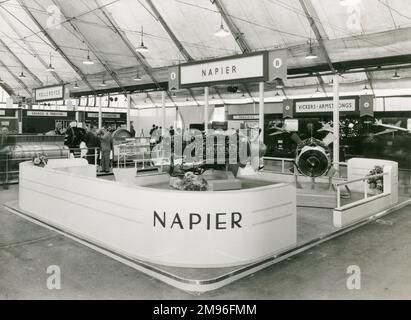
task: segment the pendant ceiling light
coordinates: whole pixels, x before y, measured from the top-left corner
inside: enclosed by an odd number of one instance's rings
[[[315,92],[316,94],[320,93],[320,92],[318,84]]]
[[[221,14],[221,21],[219,29],[213,34],[217,37],[226,37],[230,35],[232,33],[226,29],[225,28],[223,24],[223,18]]]
[[[309,51],[305,57],[305,59],[309,60],[316,59],[318,56],[313,52],[313,48],[311,40],[311,39],[310,37],[309,44]]]
[[[94,63],[93,59],[92,61],[89,54],[89,50],[87,50],[87,56],[86,60],[83,61],[83,64],[86,65],[93,65]]]
[[[401,76],[398,74],[397,69],[394,74],[391,78],[391,79],[396,80],[401,79]]]
[[[3,84],[4,82],[1,78],[0,76],[0,84]]]
[[[107,85],[105,82],[104,76],[103,79],[99,86],[102,87],[106,87]]]
[[[52,67],[51,59],[52,61],[51,51],[50,54],[50,60],[49,65],[46,70],[46,71],[50,72],[54,72],[55,70],[53,66]]]
[[[132,79],[135,81],[141,81],[142,79],[138,72],[137,72],[136,76]]]
[[[141,42],[140,46],[136,49],[136,51],[142,53],[147,52],[149,51],[147,47],[144,44],[144,38],[143,25],[141,28]]]
[[[22,69],[20,76],[19,74],[19,78],[25,78],[26,76],[25,77],[24,73]]]
[[[277,91],[275,95],[276,96],[280,96],[279,92]]]
[[[76,81],[73,87],[74,88],[76,89],[79,88],[79,87],[77,83]]]
[[[173,89],[172,93],[172,97],[176,97],[176,93]]]

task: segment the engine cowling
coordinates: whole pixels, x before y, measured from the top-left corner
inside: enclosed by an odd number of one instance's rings
[[[313,177],[317,177],[322,176],[327,174],[331,166],[331,162],[330,151],[329,147],[324,143],[319,140],[311,138],[301,142],[297,147],[295,164],[300,173],[306,176]]]

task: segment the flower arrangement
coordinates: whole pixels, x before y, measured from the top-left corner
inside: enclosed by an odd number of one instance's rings
[[[382,193],[383,191],[383,176],[378,176],[380,177],[376,177],[368,179],[367,181],[370,189],[377,191],[375,192]],[[375,166],[369,173],[369,175],[374,175],[383,173],[383,167],[381,166]]]
[[[47,164],[48,160],[46,156],[43,154],[36,153],[36,154],[32,159],[32,163],[37,166],[43,167]]]
[[[183,177],[177,177],[172,181],[171,186],[176,189],[186,191],[207,191],[209,188],[207,181],[203,178],[197,175],[196,175],[192,172],[186,172]]]

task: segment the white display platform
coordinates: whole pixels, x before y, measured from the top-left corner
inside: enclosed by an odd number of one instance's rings
[[[60,159],[43,168],[34,166],[31,162],[20,163],[19,207],[31,217],[85,240],[128,257],[162,265],[184,267],[207,268],[236,266],[259,261],[287,250],[295,246],[297,242],[296,209],[296,190],[292,184],[282,183],[242,190],[218,192],[195,192],[157,189],[102,180],[89,176],[89,166],[85,159]],[[75,173],[63,168],[76,167]]]

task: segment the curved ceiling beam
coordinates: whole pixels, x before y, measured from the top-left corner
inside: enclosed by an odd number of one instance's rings
[[[49,66],[48,65],[36,51],[31,45],[28,41],[25,40],[25,39],[20,32],[10,20],[5,13],[1,10],[0,11],[0,15],[2,18],[7,24],[15,33],[18,37],[25,45],[29,50],[38,60],[43,66],[45,69]],[[50,72],[53,76],[59,83],[63,84],[64,82],[58,75],[55,71],[51,71],[53,72]],[[0,9],[5,9],[2,7],[0,7]]]
[[[122,84],[116,73],[110,66],[107,61],[106,61],[102,58],[101,58],[93,44],[89,41],[79,29],[75,22],[76,21],[75,17],[69,19],[67,15],[64,11],[58,4],[55,0],[52,0],[52,2],[55,6],[59,8],[61,13],[63,17],[66,21],[64,21],[70,24],[70,25],[74,30],[74,31],[78,33],[86,44],[90,51],[96,56],[100,63],[105,69],[113,80],[114,80],[117,85],[123,92],[126,97],[126,90]],[[63,27],[65,27],[64,23],[63,22]]]
[[[32,97],[32,93],[25,83],[9,69],[9,67],[4,64],[3,61],[0,60],[0,66],[1,66],[17,81],[23,89],[27,92],[30,97]]]
[[[4,41],[0,38],[0,45],[4,47],[8,53],[9,54],[13,57],[13,59],[17,61],[18,65],[19,63],[23,69],[24,70],[28,73],[33,80],[38,83],[38,84],[41,88],[43,86],[43,82],[28,68],[27,67],[19,57],[8,47]]]
[[[87,79],[86,75],[80,70],[80,68],[75,65],[68,57],[49,34],[43,27],[33,14],[31,12],[22,0],[17,0],[26,13],[36,25],[49,41],[56,51],[60,52],[59,53],[64,59],[71,67],[80,77],[83,82],[95,93],[95,89]]]

